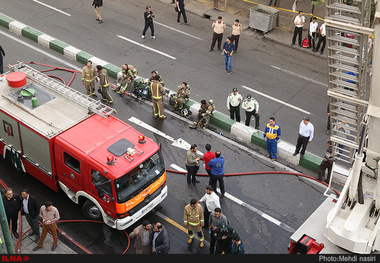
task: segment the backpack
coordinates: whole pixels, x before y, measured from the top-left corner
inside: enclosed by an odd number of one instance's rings
[[[304,48],[308,48],[309,46],[309,40],[307,36],[302,42],[302,47]]]

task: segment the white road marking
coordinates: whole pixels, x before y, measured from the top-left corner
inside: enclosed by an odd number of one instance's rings
[[[157,21],[153,22],[158,25],[162,26],[177,32],[191,37],[199,40],[203,41],[203,39],[199,37],[195,36],[185,32],[169,26],[158,22]]]
[[[44,55],[53,59],[57,62],[59,62],[68,66],[73,69],[80,71],[82,71],[82,69],[77,67],[77,66],[66,61],[56,56],[52,55],[45,51],[41,49],[35,47],[24,41],[19,39],[12,35],[2,31],[0,31],[0,35],[1,34],[7,37],[36,51]]]
[[[185,150],[189,150],[191,146],[191,144],[180,138],[179,139],[175,139],[172,137],[155,128],[148,124],[134,117],[131,117],[127,120],[134,123],[158,135],[167,139],[168,140],[173,142],[172,145],[176,147],[181,148]],[[203,154],[201,151],[197,150],[197,154],[203,156]]]
[[[187,170],[182,168],[179,166],[175,164],[171,164],[170,166],[174,169],[181,172],[187,172]]]
[[[234,202],[242,206],[259,215],[270,222],[282,228],[287,231],[292,233],[296,231],[291,227],[283,223],[267,214],[256,208],[248,204],[236,197],[226,192],[225,193],[224,197],[229,199]],[[186,171],[186,170],[175,164],[171,164],[170,166],[175,169],[179,171]],[[220,188],[217,188],[218,192],[220,192]]]
[[[244,85],[242,85],[243,88],[248,90],[265,97],[277,102],[294,109],[302,112],[308,114],[306,115],[310,115],[311,113],[305,110],[288,103],[285,102],[281,100],[274,98],[274,97],[261,92],[253,89]]]
[[[132,40],[120,35],[118,35],[116,36],[122,39],[127,41],[144,48],[159,54],[167,57],[171,59],[175,60],[176,58],[168,54],[155,49],[147,46],[143,44],[141,44],[133,40]]]
[[[320,82],[310,78],[300,75],[297,73],[292,72],[285,69],[283,69],[273,65],[270,66],[273,68],[279,70],[283,72],[291,75],[304,80],[311,82],[315,84],[320,85],[324,87],[328,87],[328,85],[324,83]]]
[[[49,5],[41,2],[37,0],[32,0],[35,2],[51,9],[61,13],[67,16],[71,16],[71,14],[69,14],[52,6]]]

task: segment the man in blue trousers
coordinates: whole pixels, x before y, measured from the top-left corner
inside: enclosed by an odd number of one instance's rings
[[[267,138],[267,145],[266,143],[268,153],[267,157],[272,159],[274,161],[278,160],[277,159],[277,143],[281,134],[281,130],[279,125],[275,122],[275,118],[271,117],[268,124],[267,125],[264,132],[263,139]]]

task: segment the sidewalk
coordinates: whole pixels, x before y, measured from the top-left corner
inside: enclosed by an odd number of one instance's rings
[[[35,235],[29,236],[30,231],[23,236],[21,235],[30,229],[30,227],[26,220],[25,216],[22,216],[22,234],[17,231],[20,236],[22,236],[21,245],[19,251],[15,250],[15,254],[77,254],[76,252],[67,246],[59,239],[58,242],[57,247],[55,251],[51,251],[52,244],[53,240],[52,234],[48,233],[44,241],[43,247],[36,251],[32,251],[37,245],[37,243],[33,241],[35,240]],[[0,230],[0,237],[3,242],[2,246],[5,254],[7,254],[4,238],[2,233]],[[15,246],[18,240],[12,235],[13,246]],[[40,234],[42,230],[42,227],[40,227]]]

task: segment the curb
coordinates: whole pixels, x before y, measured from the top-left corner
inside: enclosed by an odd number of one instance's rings
[[[75,61],[85,64],[90,59],[95,66],[100,65],[106,69],[110,77],[117,79],[117,75],[121,72],[121,68],[74,47],[64,42],[28,26],[1,13],[0,14],[0,25],[8,29],[15,34],[24,36],[48,48],[56,51]],[[262,148],[266,149],[266,141],[263,140],[263,132],[230,119],[227,115],[217,111],[216,110],[211,118],[210,123],[230,133],[243,141],[250,142]],[[316,173],[323,159],[311,153],[306,152],[303,159],[292,155],[296,146],[279,139],[278,146],[278,155],[283,159],[295,165],[298,165]],[[348,175],[348,170],[336,164],[334,170],[334,174],[333,181],[337,183],[344,184]],[[198,112],[201,104],[190,99],[184,106],[194,112]]]

